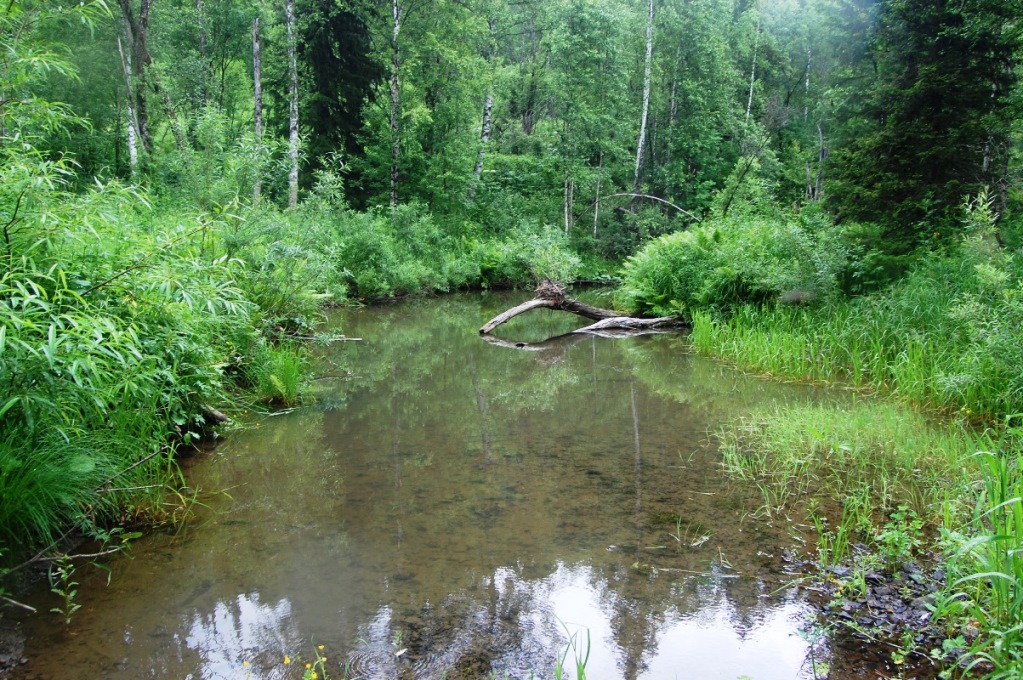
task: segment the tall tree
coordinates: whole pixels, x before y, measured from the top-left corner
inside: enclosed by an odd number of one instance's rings
[[[655,11],[654,0],[649,0],[649,5],[646,26],[646,45],[640,130],[637,145],[636,159],[633,186],[634,191],[638,191],[640,185],[641,171],[647,132],[647,127],[650,99],[652,61],[653,63],[653,36]]]
[[[365,202],[365,194],[352,192],[362,189],[361,164],[352,162],[365,153],[361,138],[364,106],[372,103],[376,93],[374,87],[388,71],[372,58],[370,32],[363,12],[331,0],[300,0],[295,10],[302,19],[299,23],[299,46],[300,104],[303,129],[306,135],[306,157],[303,167],[315,170],[327,154],[339,154],[349,167],[348,198],[360,204]]]
[[[935,232],[948,233],[958,228],[956,210],[964,198],[986,185],[997,185],[1008,143],[1012,111],[1012,87],[1016,81],[1014,59],[1019,47],[1019,35],[1023,4],[1018,0],[888,0],[883,3],[871,54],[877,69],[858,115],[863,123],[847,131],[847,140],[835,153],[836,190],[829,193],[841,216],[885,224],[885,244],[894,253],[906,252]]]
[[[295,10],[295,0],[286,0],[286,19],[289,85],[289,145],[288,149],[289,165],[289,182],[288,207],[295,207],[298,202],[299,178],[299,147],[300,143],[299,132],[298,79],[296,47]]]
[[[130,0],[119,0],[123,22],[124,35],[128,53],[125,57],[126,67],[130,74],[128,95],[131,100],[129,106],[139,137],[146,152],[152,152],[152,138],[149,127],[148,107],[146,100],[146,77],[147,67],[151,60],[148,45],[149,18],[151,7],[151,0],[142,0],[137,15]]]
[[[390,83],[390,122],[391,144],[391,160],[389,176],[390,181],[389,200],[391,207],[397,205],[398,199],[399,165],[401,150],[401,105],[400,82],[401,53],[400,34],[404,17],[401,3],[397,0],[392,0],[391,6],[392,10],[391,62]]]
[[[262,63],[259,24],[259,16],[253,18],[252,33],[253,55],[254,124],[254,137],[258,156],[262,155],[263,123]],[[253,187],[253,204],[258,205],[261,197],[262,183],[261,172],[257,171]]]
[[[473,177],[468,196],[470,202],[474,201],[482,175],[486,150],[490,139],[492,128],[492,118],[494,98],[493,85],[488,83],[483,107],[482,126],[478,153],[473,172]],[[489,68],[494,57],[496,37],[496,21],[493,17],[489,17],[487,23],[491,40],[487,41],[483,56]]]

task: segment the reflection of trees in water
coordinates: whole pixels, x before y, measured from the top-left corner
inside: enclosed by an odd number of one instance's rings
[[[184,646],[200,655],[202,667],[200,677],[210,680],[244,677],[249,673],[254,678],[278,678],[284,654],[294,654],[304,644],[292,618],[292,607],[288,600],[283,599],[273,605],[261,603],[259,593],[239,594],[233,602],[218,601],[211,612],[195,614],[190,620]]]
[[[382,606],[358,631],[360,646],[349,655],[355,673],[370,678],[427,677],[443,677],[451,679],[487,677],[493,668],[503,668],[515,677],[523,677],[531,671],[553,666],[553,655],[545,644],[530,643],[532,624],[525,617],[535,605],[530,592],[505,570],[499,570],[491,577],[479,575],[438,603],[423,603],[421,607],[396,611],[390,606]]]
[[[794,634],[783,613],[793,611],[785,600],[739,608],[733,590],[736,580],[690,577],[679,580],[639,577],[625,569],[607,571],[584,565],[558,565],[547,575],[530,579],[511,567],[496,570],[492,576],[475,576],[440,601],[405,607],[384,604],[364,620],[356,634],[360,645],[347,656],[354,673],[367,678],[481,678],[493,673],[502,678],[551,677],[554,665],[574,633],[577,650],[584,651],[588,631],[593,658],[602,662],[604,675],[609,675],[608,663],[617,668],[616,677],[635,679],[648,670],[653,660],[662,657],[685,663],[661,638],[664,631],[680,627],[703,631],[706,654],[736,654],[748,642],[781,625],[774,637],[789,638],[790,655],[799,658],[804,645]],[[796,676],[797,663],[765,673],[767,677]],[[569,653],[568,664],[570,669],[574,652]]]
[[[577,335],[545,340],[574,327],[553,313],[522,321],[515,335],[536,335],[534,353],[493,346],[476,335],[477,321],[508,302],[509,296],[455,296],[442,299],[339,314],[335,320],[347,334],[363,337],[363,342],[335,344],[323,352],[343,354],[355,374],[344,386],[351,393],[377,389],[387,383],[387,389],[419,395],[441,390],[473,390],[472,380],[466,373],[467,358],[472,356],[480,367],[480,388],[489,398],[516,410],[555,408],[565,391],[579,389],[581,376],[594,373],[592,365],[585,368],[584,348],[592,349],[594,365],[599,352],[602,373],[627,371],[643,385],[676,402],[731,415],[771,401],[802,399],[815,392],[741,374],[719,363],[690,354],[688,341],[681,335],[656,335],[622,340],[602,339]]]
[[[727,601],[738,633],[756,624],[767,587],[755,576],[769,559],[756,557],[757,547],[777,547],[781,532],[735,538],[736,502],[723,482],[714,457],[694,440],[704,436],[708,413],[744,406],[768,394],[770,383],[739,377],[721,366],[687,355],[677,339],[662,336],[623,341],[588,339],[557,344],[550,351],[524,352],[490,346],[476,338],[476,317],[488,318],[476,298],[451,298],[437,302],[358,312],[360,326],[342,328],[365,341],[332,347],[348,354],[355,377],[345,383],[351,404],[342,411],[320,413],[322,421],[302,421],[300,457],[315,448],[339,451],[327,460],[299,460],[297,466],[316,468],[313,479],[297,468],[298,481],[281,479],[277,461],[267,463],[266,481],[278,485],[272,496],[324,488],[324,468],[345,479],[344,493],[321,505],[345,525],[346,553],[355,557],[343,567],[360,571],[359,588],[344,605],[363,613],[344,619],[341,640],[377,635],[371,647],[390,644],[400,631],[411,663],[436,661],[453,668],[485,659],[514,668],[513,650],[535,645],[550,655],[549,640],[564,637],[537,594],[562,561],[589,563],[590,589],[597,593],[626,677],[636,677],[656,650],[658,632],[668,618],[685,616],[710,602]],[[712,539],[700,547],[670,545],[671,550],[647,551],[647,547],[668,543],[672,517],[685,515],[687,526],[706,528]],[[742,579],[709,580],[679,575],[709,572],[722,546]],[[498,588],[496,574],[518,563],[512,586]],[[607,553],[608,545],[625,543],[629,553]],[[673,464],[686,455],[691,462],[685,470]]]

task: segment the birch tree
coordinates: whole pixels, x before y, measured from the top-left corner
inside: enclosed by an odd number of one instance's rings
[[[253,19],[252,35],[253,51],[254,114],[254,133],[257,158],[261,158],[262,152],[263,122],[262,68],[259,23],[259,16]],[[253,190],[253,204],[258,205],[261,199],[262,173],[261,167],[257,167]]]
[[[127,53],[122,61],[125,65],[128,90],[129,109],[133,111],[133,117],[136,131],[146,152],[152,152],[152,140],[149,128],[146,95],[146,65],[150,59],[147,40],[151,0],[141,0],[139,12],[136,14],[130,0],[119,0],[122,16]]]
[[[748,124],[752,108],[754,89],[756,78],[757,60],[761,30],[761,20],[762,16],[758,5],[754,5],[754,9],[757,13],[757,19],[754,37],[754,42],[750,72],[750,79],[747,104],[745,116],[745,122]]]
[[[646,143],[651,84],[651,75],[653,56],[653,27],[655,12],[654,0],[649,0],[646,28],[646,45],[643,94],[640,129],[637,147],[634,180],[634,191],[638,191],[640,184],[641,172],[643,161],[644,148]]]
[[[148,85],[161,97],[167,117],[179,149],[185,149],[187,144],[168,91],[162,85],[158,72],[154,69],[153,61],[148,44],[149,22],[152,0],[141,0],[139,11],[136,16],[131,0],[119,0],[126,39],[131,56],[131,78],[134,87],[129,95],[134,97],[135,116],[138,123],[138,132],[146,152],[152,152],[152,138],[149,130],[148,111],[146,105],[146,90]]]
[[[389,201],[391,208],[398,204],[399,163],[401,151],[401,134],[400,117],[401,113],[400,80],[401,50],[399,41],[403,18],[402,7],[398,0],[392,0],[391,66],[390,81],[390,118],[391,152]]]
[[[480,141],[477,157],[473,172],[473,177],[468,196],[470,202],[474,201],[482,175],[486,150],[490,139],[492,126],[492,113],[494,100],[493,85],[488,84],[484,102],[482,126]],[[490,17],[488,24],[490,39],[484,52],[484,59],[489,68],[493,60],[496,38],[496,20]]]
[[[294,0],[286,0],[286,22],[289,76],[289,145],[288,149],[289,165],[289,188],[288,207],[292,208],[297,206],[298,201],[299,121],[298,98],[298,83]]]
[[[132,177],[137,173],[139,157],[138,150],[139,119],[137,114],[133,92],[133,85],[131,71],[131,58],[130,53],[125,51],[122,43],[121,36],[117,35],[118,48],[126,89],[127,129],[127,142],[129,154],[129,166]]]

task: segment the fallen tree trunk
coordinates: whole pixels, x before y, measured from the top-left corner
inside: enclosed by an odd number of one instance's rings
[[[589,334],[600,335],[604,337],[619,337],[626,335],[681,327],[687,325],[675,317],[642,318],[618,316],[604,319],[586,327],[572,331],[577,334]]]
[[[536,297],[504,312],[495,317],[479,329],[479,334],[486,336],[502,324],[519,315],[534,309],[543,308],[565,311],[594,320],[598,322],[573,332],[598,334],[608,331],[644,331],[684,326],[684,323],[675,317],[646,318],[626,316],[614,311],[600,308],[565,297],[563,287],[549,282],[544,282],[536,290]]]

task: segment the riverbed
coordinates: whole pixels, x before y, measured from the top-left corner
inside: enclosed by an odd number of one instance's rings
[[[500,327],[502,337],[527,344],[519,349],[487,343],[476,334],[481,323],[524,297],[512,294],[467,294],[338,312],[329,319],[333,328],[359,340],[315,347],[314,401],[299,410],[260,417],[187,465],[189,483],[198,493],[192,522],[147,535],[103,571],[80,566],[78,609],[67,627],[57,615],[41,614],[24,620],[27,659],[17,676],[48,679],[149,678],[299,678],[319,657],[332,678],[486,678],[573,677],[584,661],[586,678],[751,678],[755,680],[814,678],[814,663],[826,664],[830,651],[784,559],[804,546],[806,528],[796,519],[771,521],[757,514],[758,489],[725,478],[713,433],[730,420],[766,406],[837,397],[821,390],[748,376],[690,352],[684,333],[613,339],[571,335],[541,343],[583,324],[569,314],[535,311]],[[56,604],[45,591],[32,599],[43,611]]]

